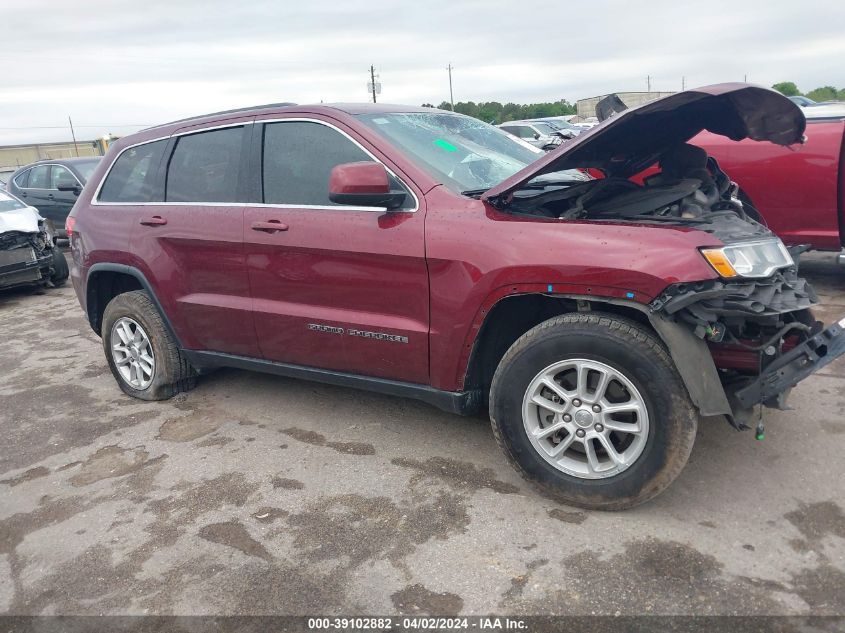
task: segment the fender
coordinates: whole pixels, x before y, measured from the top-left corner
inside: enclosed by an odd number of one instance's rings
[[[617,305],[636,310],[647,317],[652,327],[666,346],[689,394],[692,401],[702,416],[726,415],[732,419],[733,412],[711,354],[705,342],[694,335],[690,329],[679,324],[672,319],[654,311],[647,305],[635,299],[651,301],[646,295],[632,299],[611,296],[628,292],[620,289],[592,287],[587,289],[591,294],[548,292],[548,288],[534,289],[534,294],[542,294],[551,298],[584,301],[594,304],[604,304]],[[502,293],[500,289],[490,296],[495,299],[488,305],[489,298],[479,311],[481,322],[473,323],[470,333],[472,340],[469,346],[465,346],[462,356],[462,381],[466,380],[470,355],[482,325],[494,305],[503,299],[518,294],[533,294],[523,286],[508,286],[507,290],[519,290],[523,292]],[[539,285],[531,284],[533,288]]]
[[[100,334],[100,323],[96,323],[88,308],[91,290],[90,281],[93,274],[99,272],[113,272],[127,275],[136,279],[142,287],[150,296],[169,333],[180,349],[184,348],[158,298],[152,286],[144,275],[139,269],[125,264],[105,263],[96,263],[89,268],[86,278],[86,311],[89,323],[96,333]]]

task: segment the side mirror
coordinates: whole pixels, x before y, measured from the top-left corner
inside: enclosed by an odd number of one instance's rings
[[[382,164],[375,162],[356,162],[337,165],[332,169],[329,180],[329,199],[333,202],[344,205],[384,207],[390,210],[399,208],[405,201],[406,193],[401,191],[391,191],[388,172]]]
[[[537,140],[541,139],[540,138],[540,134],[539,133],[535,133],[534,135],[534,139]]]
[[[66,181],[67,182],[61,182],[57,184],[57,190],[64,192],[73,192],[76,196],[80,195],[82,189],[78,183]]]

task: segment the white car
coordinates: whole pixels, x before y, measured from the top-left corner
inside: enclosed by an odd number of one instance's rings
[[[54,234],[51,224],[43,218],[35,208],[27,205],[7,191],[0,191],[0,289],[26,285],[45,285],[50,282],[53,286],[59,286],[65,283],[69,275],[69,268],[64,255],[55,244]]]
[[[534,146],[547,151],[555,148],[559,146],[563,140],[560,134],[547,123],[534,121],[510,121],[497,126],[501,129]]]

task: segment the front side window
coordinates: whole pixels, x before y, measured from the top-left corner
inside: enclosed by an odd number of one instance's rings
[[[58,165],[53,165],[51,169],[50,184],[49,189],[57,189],[59,185],[68,186],[74,186],[79,184],[74,175],[65,167]]]
[[[240,126],[190,134],[179,138],[168,165],[166,187],[166,200],[170,202],[236,202],[238,198],[238,174],[240,169],[243,141],[244,127]]]
[[[30,170],[27,188],[32,188],[45,189],[49,188],[49,165],[39,165],[34,167]]]
[[[333,128],[314,122],[291,121],[266,124],[264,130],[263,155],[263,194],[265,203],[318,206],[336,206],[329,198],[328,184],[332,168],[340,164],[373,160],[366,152],[348,138]]]
[[[127,149],[117,159],[108,174],[97,199],[102,202],[144,203],[162,199],[156,195],[154,184],[158,167],[167,142],[166,140],[160,140]]]

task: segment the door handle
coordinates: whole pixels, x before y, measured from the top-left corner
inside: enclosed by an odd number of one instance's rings
[[[271,233],[279,231],[288,231],[289,226],[277,220],[270,220],[265,222],[253,222],[251,225],[252,230]]]
[[[158,226],[167,224],[167,220],[160,216],[156,215],[148,218],[143,218],[138,222],[142,225],[149,226]]]
[[[48,199],[52,200],[54,199],[54,195],[52,194],[48,194]]]

